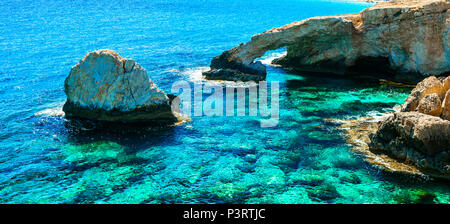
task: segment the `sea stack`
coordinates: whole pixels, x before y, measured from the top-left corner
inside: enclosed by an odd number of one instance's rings
[[[263,56],[265,52],[283,47],[287,47],[287,55],[279,59],[274,59],[274,63],[300,71],[327,73],[342,75],[358,75],[365,74],[383,76],[388,79],[393,79],[403,81],[417,81],[431,75],[446,75],[450,70],[450,48],[449,44],[450,16],[450,3],[445,0],[395,0],[377,4],[358,13],[353,14],[319,17],[314,17],[263,32],[252,37],[250,41],[239,45],[214,58],[211,63],[211,70],[204,73],[205,77],[211,79],[256,79],[265,78],[265,67],[258,62],[253,62],[257,58]]]
[[[414,88],[402,107],[401,111],[396,113],[379,123],[377,132],[370,136],[369,148],[372,152],[385,154],[399,161],[413,165],[423,172],[431,175],[448,179],[450,178],[450,117],[447,115],[450,114],[450,76],[438,79],[432,75],[421,82]]]
[[[177,120],[172,113],[168,96],[154,84],[149,77],[145,69],[134,60],[124,58],[114,51],[105,49],[88,53],[79,63],[72,68],[69,75],[65,81],[65,92],[68,97],[63,109],[67,117],[72,117],[111,122],[116,122],[133,123],[137,122],[166,123],[172,123]]]

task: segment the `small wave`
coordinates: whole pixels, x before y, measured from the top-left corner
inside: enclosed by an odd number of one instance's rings
[[[203,77],[202,73],[209,70],[211,68],[207,67],[196,67],[194,68],[190,68],[179,71],[178,71],[181,75],[186,76],[189,81],[194,82],[200,82],[204,80]]]
[[[259,61],[262,61],[260,62],[266,65],[272,65],[273,67],[272,61],[275,59],[285,56],[287,54],[286,50],[285,52],[274,52],[262,57]]]
[[[63,110],[62,109],[64,102],[60,102],[62,103],[57,103],[59,104],[49,106],[49,108],[39,111],[33,114],[36,116],[54,117],[63,117],[65,114]]]
[[[232,81],[220,80],[209,80],[204,78],[202,73],[209,70],[211,68],[207,67],[196,67],[194,68],[190,68],[180,71],[180,74],[186,77],[188,81],[199,84],[208,84],[221,86],[225,85],[228,87],[249,87],[257,85],[257,83],[253,82]]]

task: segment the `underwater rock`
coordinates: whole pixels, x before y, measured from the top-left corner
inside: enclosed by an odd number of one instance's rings
[[[360,154],[364,155],[366,161],[382,169],[382,170],[392,174],[404,174],[426,179],[428,175],[425,174],[412,164],[408,164],[401,162],[382,153],[374,153],[369,148],[370,140],[369,135],[376,133],[378,127],[377,122],[387,115],[384,115],[378,118],[370,117],[363,117],[353,120],[326,119],[327,122],[331,122],[339,126],[340,129],[345,133],[346,143],[352,146],[351,150]]]
[[[410,189],[405,191],[401,191],[399,194],[394,196],[394,198],[397,203],[404,204],[433,204],[437,202],[438,202],[438,200],[435,194],[422,190],[414,190]]]
[[[89,53],[76,65],[72,68],[69,75],[65,81],[65,92],[68,97],[63,109],[67,117],[73,117],[112,122],[143,122],[172,123],[177,120],[172,113],[168,96],[153,83],[147,74],[146,70],[133,60],[124,58],[117,53],[111,50],[99,50]]]
[[[315,188],[308,190],[308,194],[311,199],[318,201],[325,201],[330,202],[335,199],[341,197],[341,196],[337,190],[336,187],[330,184],[326,183]]]
[[[412,90],[410,95],[405,99],[405,102],[402,106],[401,111],[404,112],[414,111],[434,116],[440,117],[446,120],[450,120],[450,116],[449,105],[450,98],[449,94],[450,88],[450,76],[446,77],[442,77],[436,78],[435,76],[431,76],[418,83],[416,87]]]
[[[323,176],[316,174],[306,174],[297,172],[296,175],[292,175],[289,180],[289,183],[295,185],[300,185],[315,186],[319,186],[325,183],[325,179]]]
[[[375,134],[370,135],[370,140],[369,147],[372,152],[377,153],[382,153],[390,156],[402,162],[412,164],[425,173],[439,177],[450,178],[450,121],[442,119],[438,117],[416,112],[397,112],[380,123]]]
[[[229,79],[238,79],[243,77],[247,74],[251,77],[265,77],[264,66],[253,60],[262,56],[267,51],[287,46],[287,55],[273,62],[284,66],[293,67],[299,70],[351,75],[364,73],[373,74],[388,74],[390,78],[401,80],[408,80],[430,75],[439,75],[449,72],[450,64],[449,30],[450,24],[450,3],[444,0],[401,0],[380,3],[355,14],[311,18],[269,30],[254,36],[249,41],[224,52],[219,56],[214,58],[211,63],[211,71],[204,73],[206,77]],[[227,73],[220,69],[230,69]]]
[[[351,175],[340,177],[340,180],[343,182],[345,182],[353,184],[360,184],[362,182],[360,178],[355,174],[351,174]]]

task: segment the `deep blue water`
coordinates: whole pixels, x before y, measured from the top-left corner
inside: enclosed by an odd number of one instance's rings
[[[289,73],[279,68],[268,66],[268,80],[280,81],[280,124],[273,128],[259,128],[259,117],[192,117],[192,121],[173,128],[158,130],[142,130],[130,133],[75,131],[63,117],[35,113],[48,109],[57,110],[64,101],[63,83],[71,68],[88,52],[99,49],[111,49],[128,58],[133,58],[147,70],[152,79],[160,88],[169,93],[173,82],[179,80],[199,82],[200,68],[208,66],[211,58],[263,31],[309,17],[358,12],[371,4],[328,1],[290,0],[164,0],[142,1],[137,0],[21,1],[2,0],[0,7],[0,203],[371,203],[450,202],[449,186],[440,182],[393,176],[365,162],[361,156],[350,151],[341,130],[323,119],[329,118],[350,119],[386,111],[402,102],[410,90],[386,87],[377,82]],[[265,55],[265,59],[283,51],[282,49]]]

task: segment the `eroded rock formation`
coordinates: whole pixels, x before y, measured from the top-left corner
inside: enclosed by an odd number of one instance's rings
[[[414,88],[402,107],[401,112],[397,112],[380,123],[375,134],[370,136],[370,140],[369,147],[372,152],[379,153],[383,153],[403,162],[415,165],[419,169],[426,173],[445,178],[450,178],[450,117],[447,115],[450,114],[449,106],[450,86],[446,84],[450,79],[450,77],[438,79],[432,75],[421,82]]]
[[[246,75],[248,79],[260,79],[265,77],[265,67],[254,60],[263,55],[267,51],[287,46],[287,54],[284,58],[278,59],[273,62],[301,70],[342,74],[367,73],[389,73],[393,76],[417,74],[425,76],[443,74],[449,72],[450,62],[449,30],[450,26],[450,3],[445,0],[400,0],[381,3],[355,14],[311,18],[269,30],[263,33],[253,36],[250,41],[233,48],[214,58],[211,64],[211,70],[205,73],[206,78],[221,79],[239,79]]]
[[[399,112],[388,118],[379,124],[377,132],[371,136],[370,150],[376,153],[383,153],[388,155],[403,162],[413,164],[424,172],[443,177],[450,178],[450,121],[437,117],[416,112]]]
[[[157,122],[159,123],[174,122],[177,118],[172,114],[168,96],[153,83],[147,74],[146,70],[133,60],[124,58],[112,50],[98,50],[87,54],[79,63],[72,68],[69,75],[65,81],[65,92],[67,96],[67,100],[63,108],[66,116],[113,122]]]
[[[450,94],[450,85],[448,84],[450,81],[450,75],[446,78],[441,78],[442,82],[434,76],[430,76],[417,84],[415,88],[412,90],[410,95],[406,98],[405,102],[402,106],[401,111],[406,112],[414,111],[434,116],[441,117],[441,114],[445,116],[442,118],[449,120],[446,115],[450,113],[448,106],[447,105],[449,100],[444,98]]]

